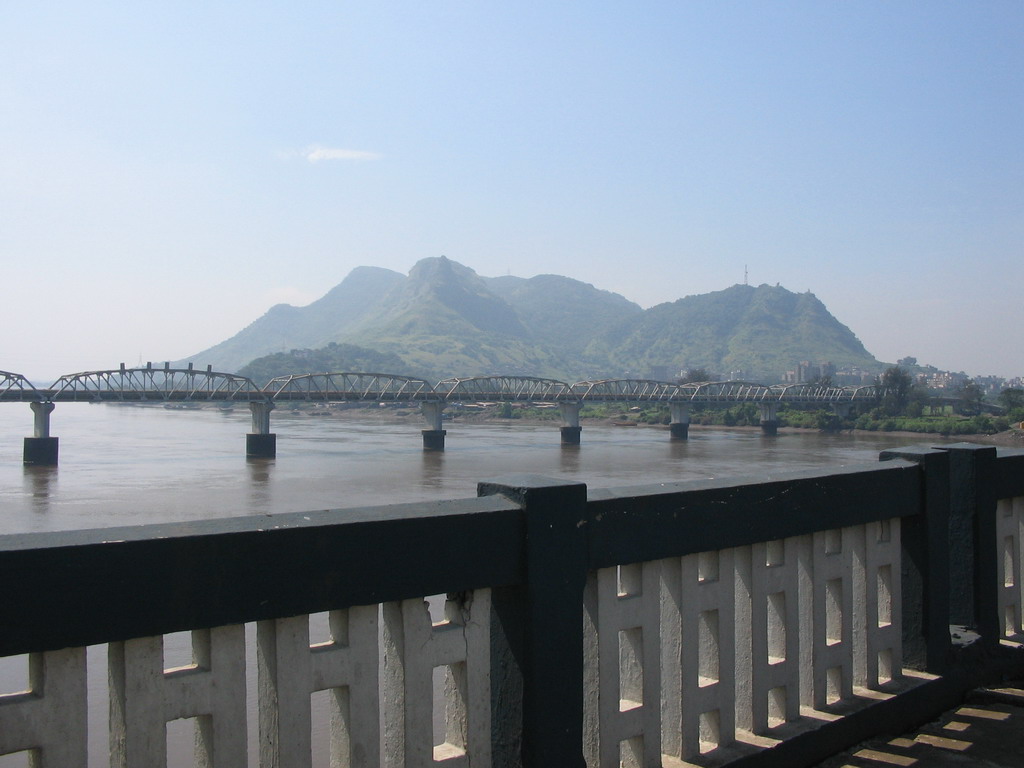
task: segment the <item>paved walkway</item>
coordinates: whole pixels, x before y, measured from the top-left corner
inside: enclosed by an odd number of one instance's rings
[[[921,727],[918,731],[893,739],[878,739],[865,742],[820,764],[818,768],[887,768],[893,766],[911,766],[918,768],[975,766],[981,768],[1024,768],[1024,682],[1019,681],[1009,687],[980,689],[971,693],[964,704],[943,714],[936,720]]]

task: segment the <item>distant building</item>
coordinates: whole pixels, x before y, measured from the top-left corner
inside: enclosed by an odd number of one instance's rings
[[[986,395],[996,395],[1006,387],[1006,382],[1002,377],[994,376],[979,376],[974,378],[974,382],[979,386]]]
[[[804,383],[828,377],[834,379],[837,373],[836,368],[831,362],[825,362],[818,365],[813,365],[808,361],[802,361],[797,364],[796,369],[786,371],[783,376],[783,383],[791,384]]]

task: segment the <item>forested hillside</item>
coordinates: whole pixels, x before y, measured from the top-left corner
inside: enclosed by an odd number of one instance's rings
[[[436,378],[498,374],[545,376],[570,381],[598,378],[649,377],[654,370],[670,376],[683,369],[701,368],[723,377],[735,372],[754,380],[776,381],[802,361],[881,370],[881,364],[870,355],[851,330],[836,319],[812,293],[795,294],[782,287],[737,285],[713,293],[690,296],[645,310],[619,295],[564,276],[482,278],[469,268],[443,257],[420,260],[407,275],[372,267],[359,267],[319,300],[305,307],[278,305],[231,338],[188,359],[199,365],[212,364],[217,370],[242,371],[258,379],[293,373],[333,370],[374,370]]]

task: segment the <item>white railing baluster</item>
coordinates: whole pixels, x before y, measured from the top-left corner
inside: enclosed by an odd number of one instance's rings
[[[855,645],[855,634],[862,638],[863,622],[863,584],[864,532],[863,525],[817,532],[812,538],[811,578],[812,626],[811,697],[806,703],[816,709],[823,709],[853,696],[855,658],[864,658]],[[855,595],[860,610],[855,612]]]
[[[712,749],[731,744],[735,738],[736,653],[735,630],[735,586],[734,549],[693,554],[680,559],[680,582],[669,586],[678,590],[680,596],[672,602],[679,606],[681,639],[681,690],[672,692],[681,699],[680,746],[671,756],[688,760]]]
[[[163,768],[166,764],[166,723],[179,718],[197,718],[195,764],[203,768],[242,768],[246,767],[245,642],[243,625],[233,625],[193,632],[194,665],[167,671],[163,665],[163,635],[110,643],[108,650],[111,706],[110,719],[111,764],[119,768]]]
[[[0,696],[0,754],[28,751],[33,755],[32,768],[87,768],[87,715],[86,648],[71,648],[62,650],[29,654],[28,661],[30,670],[28,691]]]
[[[737,683],[742,691],[749,692],[749,701],[737,701],[737,726],[758,734],[766,734],[773,727],[798,718],[800,713],[800,609],[798,588],[800,536],[753,544],[750,548],[750,562],[744,573],[743,587],[749,602],[750,661],[749,670],[739,669],[748,679]]]
[[[654,562],[599,569],[592,587],[596,585],[596,618],[590,618],[597,631],[596,653],[599,680],[596,701],[592,699],[584,705],[597,710],[598,748],[596,755],[591,750],[589,758],[603,768],[623,766],[642,768],[661,765],[661,664],[660,635],[661,562]],[[594,609],[595,601],[591,600],[590,609]]]
[[[481,589],[445,601],[445,620],[433,624],[424,598],[419,598],[383,604],[385,638],[384,653],[385,764],[392,768],[414,768],[439,763],[455,768],[482,768],[490,764],[490,589]],[[433,672],[436,667],[444,667],[445,682],[442,696],[444,709],[442,741],[436,745],[433,736]]]
[[[998,499],[996,512],[997,540],[999,550],[996,554],[999,578],[998,587],[998,607],[1000,614],[1002,632],[1005,637],[1019,639],[1024,632],[1024,617],[1022,609],[1022,591],[1024,587],[1022,583],[1022,548],[1024,544],[1022,529],[1024,522],[1024,497]]]
[[[378,674],[378,605],[334,611],[329,613],[330,641],[310,647],[309,616],[259,622],[257,627],[260,723],[260,765],[266,768],[307,768],[311,760],[311,695],[318,691],[332,690],[330,737],[330,763],[333,768],[367,768],[379,765],[380,752]]]
[[[902,623],[901,556],[900,520],[894,519],[868,523],[865,527],[865,596],[866,600],[865,679],[855,683],[874,689],[902,678]]]

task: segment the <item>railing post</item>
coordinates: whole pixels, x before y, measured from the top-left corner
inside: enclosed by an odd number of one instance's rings
[[[901,518],[900,538],[902,550],[902,641],[905,666],[940,674],[947,665],[950,646],[950,621],[949,454],[942,450],[913,446],[880,452],[880,460],[903,459],[919,464],[923,472],[921,488],[922,500],[920,515]]]
[[[996,644],[1001,636],[998,603],[998,578],[996,516],[996,447],[964,443],[939,446],[950,453],[950,517],[951,609],[953,622],[973,627],[986,644]]]
[[[515,764],[515,734],[509,731],[510,699],[521,691],[522,721],[520,754],[524,768],[551,766],[582,768],[584,690],[583,597],[588,565],[586,511],[586,485],[532,475],[516,475],[478,484],[478,496],[501,494],[521,504],[524,512],[525,584],[492,590],[492,705],[496,710],[491,722],[504,733],[495,733],[494,765]]]

